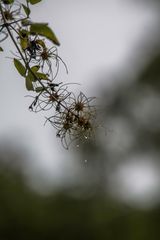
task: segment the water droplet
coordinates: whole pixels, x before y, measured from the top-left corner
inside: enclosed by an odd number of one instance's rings
[[[85,139],[89,139],[87,138],[89,137],[85,136],[84,135]]]
[[[85,159],[84,162],[87,163],[87,159]]]

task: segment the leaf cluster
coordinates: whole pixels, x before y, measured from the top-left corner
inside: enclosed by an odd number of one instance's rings
[[[66,64],[58,54],[58,47],[60,43],[53,30],[49,27],[48,23],[39,23],[32,21],[30,17],[31,11],[30,5],[34,5],[42,1],[40,0],[26,0],[26,4],[22,4],[12,0],[0,0],[0,13],[1,31],[5,36],[6,39],[9,35],[15,46],[16,52],[12,54],[14,55],[13,60],[14,65],[19,74],[25,79],[25,85],[27,90],[33,92],[34,96],[30,96],[34,99],[29,108],[29,109],[36,112],[52,110],[52,115],[46,118],[57,130],[57,136],[61,138],[61,142],[65,148],[68,148],[70,142],[76,139],[87,138],[91,136],[94,128],[92,124],[95,118],[96,112],[91,103],[94,98],[88,98],[82,93],[80,93],[77,98],[68,88],[69,84],[57,83],[55,81],[59,71],[60,63],[64,65],[66,72],[68,72]],[[4,51],[3,50],[0,46],[0,51]]]

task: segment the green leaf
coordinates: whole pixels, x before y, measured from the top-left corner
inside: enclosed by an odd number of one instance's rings
[[[29,26],[31,23],[31,21],[27,19],[23,19],[21,22],[23,26]]]
[[[55,34],[51,29],[51,28],[46,25],[48,24],[38,23],[31,23],[31,25],[30,30],[31,34],[36,34],[34,35],[38,34],[47,38],[54,43],[54,44],[59,46],[60,44]]]
[[[35,90],[37,93],[41,92],[45,89],[42,87],[37,87]]]
[[[36,80],[36,78],[31,71],[29,71],[27,77],[28,78],[29,78],[31,82],[35,82]]]
[[[23,39],[28,39],[29,33],[27,30],[23,29],[19,31],[19,37]]]
[[[3,3],[7,5],[10,4],[14,3],[14,0],[2,0]]]
[[[29,74],[26,78],[25,85],[26,83],[26,89],[29,91],[33,91],[34,90],[32,82],[29,76]]]
[[[42,0],[29,0],[29,2],[33,5],[38,3]]]
[[[31,67],[31,70],[35,73],[39,70],[40,66],[38,65],[34,65],[36,66]]]
[[[36,75],[38,79],[43,80],[48,80],[48,76],[47,75],[43,73],[37,72]]]
[[[4,51],[3,50],[2,46],[1,48],[0,46],[0,52]]]
[[[29,8],[23,4],[22,4],[25,14],[26,12],[26,14],[28,18],[31,12]]]
[[[39,70],[40,66],[37,65],[30,68],[32,69],[28,71],[28,73],[27,77],[29,78],[31,82],[33,82],[37,81],[38,76],[37,75],[37,71]]]
[[[19,60],[14,58],[14,64],[17,70],[21,76],[25,77],[26,73],[26,69],[23,65]]]
[[[20,39],[20,43],[22,50],[26,50],[29,44],[28,41],[28,39],[24,38],[25,39]]]
[[[40,80],[48,80],[48,78],[47,74],[46,74],[39,72],[38,71],[40,67],[41,66],[35,65],[37,66],[33,66],[31,69],[31,70],[28,71],[27,80],[28,78],[31,82],[35,82],[39,79]]]
[[[28,31],[23,29],[24,30],[19,31],[20,44],[22,49],[23,50],[24,50],[29,46],[29,42],[28,38],[29,32]]]

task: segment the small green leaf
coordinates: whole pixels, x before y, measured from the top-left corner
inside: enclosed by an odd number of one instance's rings
[[[2,46],[1,48],[0,46],[0,52],[4,51],[3,50]]]
[[[25,77],[26,73],[26,70],[22,63],[17,59],[14,58],[14,64],[17,70],[21,76]]]
[[[40,67],[41,66],[35,65],[37,66],[33,66],[31,69],[31,70],[28,71],[27,80],[28,78],[31,82],[35,82],[39,79],[40,80],[48,80],[48,78],[47,74],[46,74],[39,72],[38,71]]]
[[[41,92],[45,89],[42,87],[37,87],[35,90],[37,93]]]
[[[48,24],[38,23],[31,23],[30,32],[35,35],[38,34],[47,38],[54,43],[54,44],[59,46],[60,44],[55,34],[51,29],[51,28],[46,25]]]
[[[36,75],[38,79],[43,80],[48,80],[48,76],[47,75],[43,73],[37,72]]]
[[[19,31],[19,37],[24,39],[28,39],[29,33],[27,30],[23,29]]]
[[[36,78],[31,71],[29,71],[27,76],[30,80],[31,82],[35,82],[36,80]]]
[[[25,14],[26,12],[26,14],[28,18],[31,12],[29,8],[23,4],[22,4]]]
[[[23,19],[21,22],[23,26],[29,26],[31,23],[31,21],[27,19]]]
[[[42,0],[29,0],[29,2],[33,5],[38,3]]]
[[[26,83],[26,89],[29,91],[33,91],[34,90],[32,82],[29,76],[29,74],[26,78],[25,85]]]
[[[40,66],[36,65],[32,67],[31,66],[31,70],[35,73],[39,70]]]
[[[24,50],[29,46],[29,42],[28,38],[29,32],[28,31],[23,29],[24,30],[19,31],[20,44],[22,49],[23,50]]]
[[[24,38],[22,38],[21,40],[20,38],[20,43],[22,50],[26,50],[28,47],[29,46],[28,39]]]
[[[40,66],[36,65],[30,68],[32,69],[28,71],[28,75],[26,76],[31,80],[29,81],[33,82],[37,81],[38,76],[37,75],[37,71],[39,70]]]

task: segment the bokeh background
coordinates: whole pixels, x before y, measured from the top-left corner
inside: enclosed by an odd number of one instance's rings
[[[61,145],[55,135],[55,130],[49,125],[44,125],[44,114],[29,113],[28,108],[31,101],[27,96],[23,80],[17,73],[10,58],[13,47],[9,40],[1,44],[6,51],[0,54],[1,85],[0,90],[0,112],[1,116],[0,135],[0,239],[102,239],[157,240],[160,236],[160,134],[160,36],[159,32],[160,20],[159,14],[160,10],[159,1],[105,0],[88,0],[84,1],[76,0],[44,0],[32,8],[32,16],[35,21],[49,22],[61,42],[59,49],[59,54],[68,66],[69,74],[67,75],[62,65],[56,82],[76,82],[82,84],[77,86],[71,85],[71,89],[76,92],[82,91],[88,96],[96,96],[99,107],[100,125],[93,140],[80,145],[79,147],[73,146],[67,152]]]

